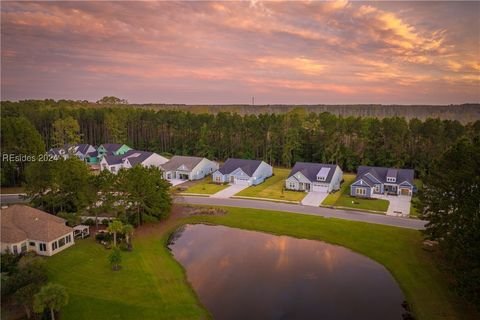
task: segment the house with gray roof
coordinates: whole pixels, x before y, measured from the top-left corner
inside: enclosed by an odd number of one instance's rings
[[[1,229],[0,244],[2,253],[7,252],[18,254],[29,251],[33,251],[40,255],[49,256],[53,255],[75,244],[74,239],[73,228],[66,226],[66,220],[37,209],[24,205],[13,205],[0,210],[0,221]]]
[[[414,170],[410,169],[403,169],[379,167],[363,166],[359,166],[357,172],[357,176],[354,182],[351,184],[350,191],[351,196],[370,198],[375,194],[403,195],[410,196],[412,195],[414,187]]]
[[[248,185],[258,185],[273,174],[273,167],[261,160],[239,159],[229,158],[212,176],[214,182],[219,183],[226,183]]]
[[[341,182],[343,178],[343,172],[338,165],[330,164],[313,163],[305,162],[296,162],[285,182],[286,189],[290,190],[312,192],[319,192],[328,193],[337,190],[339,190]]]
[[[177,180],[197,180],[202,179],[206,176],[212,173],[218,169],[218,163],[217,163],[206,158],[189,156],[173,156],[168,162],[164,163],[161,167],[164,172],[164,178],[168,180],[176,179]]]
[[[169,161],[168,159],[158,154],[153,152],[133,150],[129,150],[123,154],[117,155],[105,155],[100,162],[100,170],[107,170],[111,172],[116,174],[122,169],[127,169],[131,168],[136,165],[141,165],[145,167],[156,167],[161,168],[162,165]]]
[[[74,144],[72,145],[68,144],[64,146],[59,148],[51,148],[47,153],[56,160],[61,158],[66,159],[72,156],[76,156],[81,160],[86,162],[88,154],[96,151],[95,147],[89,144]]]

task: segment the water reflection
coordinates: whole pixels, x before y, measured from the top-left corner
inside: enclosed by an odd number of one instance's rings
[[[230,228],[221,226],[188,225],[170,246],[174,256],[186,269],[188,279],[199,296],[201,301],[216,319],[401,319],[403,294],[388,271],[381,265],[363,256],[344,248],[317,241],[307,240]]]

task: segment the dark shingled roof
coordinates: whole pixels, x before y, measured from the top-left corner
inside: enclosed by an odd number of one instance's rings
[[[331,182],[334,173],[336,169],[337,165],[333,164],[310,163],[306,162],[296,162],[290,173],[288,177],[289,178],[298,172],[301,172],[305,177],[311,181],[317,181],[317,175],[322,168],[330,168],[326,180],[320,182],[327,182],[327,183]]]
[[[103,147],[109,152],[115,152],[123,146],[123,144],[113,143],[114,144],[107,143],[109,144],[102,144]]]
[[[187,169],[189,171],[193,170],[204,158],[200,157],[182,156],[173,156],[169,161],[162,165],[161,166],[164,171],[170,171],[175,170],[184,165]]]
[[[414,170],[410,169],[401,169],[380,167],[362,166],[358,166],[357,176],[355,181],[362,179],[372,187],[376,182],[367,175],[369,173],[377,179],[382,183],[387,183],[386,178],[389,177],[395,177],[396,175],[396,180],[395,184],[399,184],[406,181],[413,185],[414,175]]]
[[[255,172],[262,162],[261,160],[238,159],[234,158],[229,158],[219,170],[220,173],[225,174],[229,174],[238,168],[242,168],[240,169],[246,174],[251,177],[253,174]]]
[[[77,147],[77,152],[79,152],[83,154],[84,155],[85,155],[91,145],[89,144],[78,144]]]
[[[49,242],[70,233],[73,229],[65,225],[66,220],[37,209],[24,205],[13,205],[5,209],[2,209],[0,214],[1,226],[1,242],[6,243],[16,243],[28,239]]]
[[[127,156],[128,160],[132,166],[141,163],[148,158],[153,154],[153,152],[141,151],[137,151],[132,154],[138,153],[139,155],[135,157],[131,156]]]

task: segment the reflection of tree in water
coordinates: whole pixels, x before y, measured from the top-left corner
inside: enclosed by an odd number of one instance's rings
[[[182,235],[184,231],[186,226],[184,225],[183,225],[170,234],[168,239],[167,242],[167,247],[171,252],[171,250],[170,246],[174,245],[177,239]]]

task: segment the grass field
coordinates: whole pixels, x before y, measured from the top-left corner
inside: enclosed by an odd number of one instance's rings
[[[218,184],[213,182],[211,176],[209,176],[190,186],[187,190],[183,191],[187,193],[206,194],[214,194],[228,187],[228,184]]]
[[[194,292],[187,284],[183,269],[172,257],[166,247],[167,235],[182,224],[204,222],[303,238],[320,240],[344,246],[369,257],[384,265],[397,280],[413,310],[417,319],[464,319],[475,318],[465,311],[464,305],[449,289],[445,281],[446,276],[438,270],[430,253],[421,249],[422,237],[419,231],[392,227],[291,213],[235,208],[227,208],[228,214],[223,216],[194,216],[171,220],[149,227],[149,232],[138,231],[134,239],[134,251],[123,253],[122,271],[112,272],[107,263],[107,251],[89,239],[78,242],[75,246],[48,259],[47,264],[51,281],[67,286],[70,296],[70,303],[62,310],[62,319],[90,319],[97,318],[120,319],[204,319],[209,317],[208,312],[200,306]]]
[[[295,201],[300,201],[306,196],[306,192],[291,191],[287,190],[283,190],[287,177],[291,170],[289,169],[278,168],[274,168],[274,176],[267,179],[262,183],[258,185],[247,188],[236,194],[236,196],[254,197],[274,199],[278,200]]]
[[[344,174],[343,177],[344,181],[341,186],[340,190],[327,196],[327,198],[323,201],[322,205],[334,206],[338,206],[351,208],[359,210],[369,210],[386,212],[390,203],[386,200],[380,199],[364,199],[352,197],[350,195],[350,185],[353,183],[356,176],[353,174]]]

